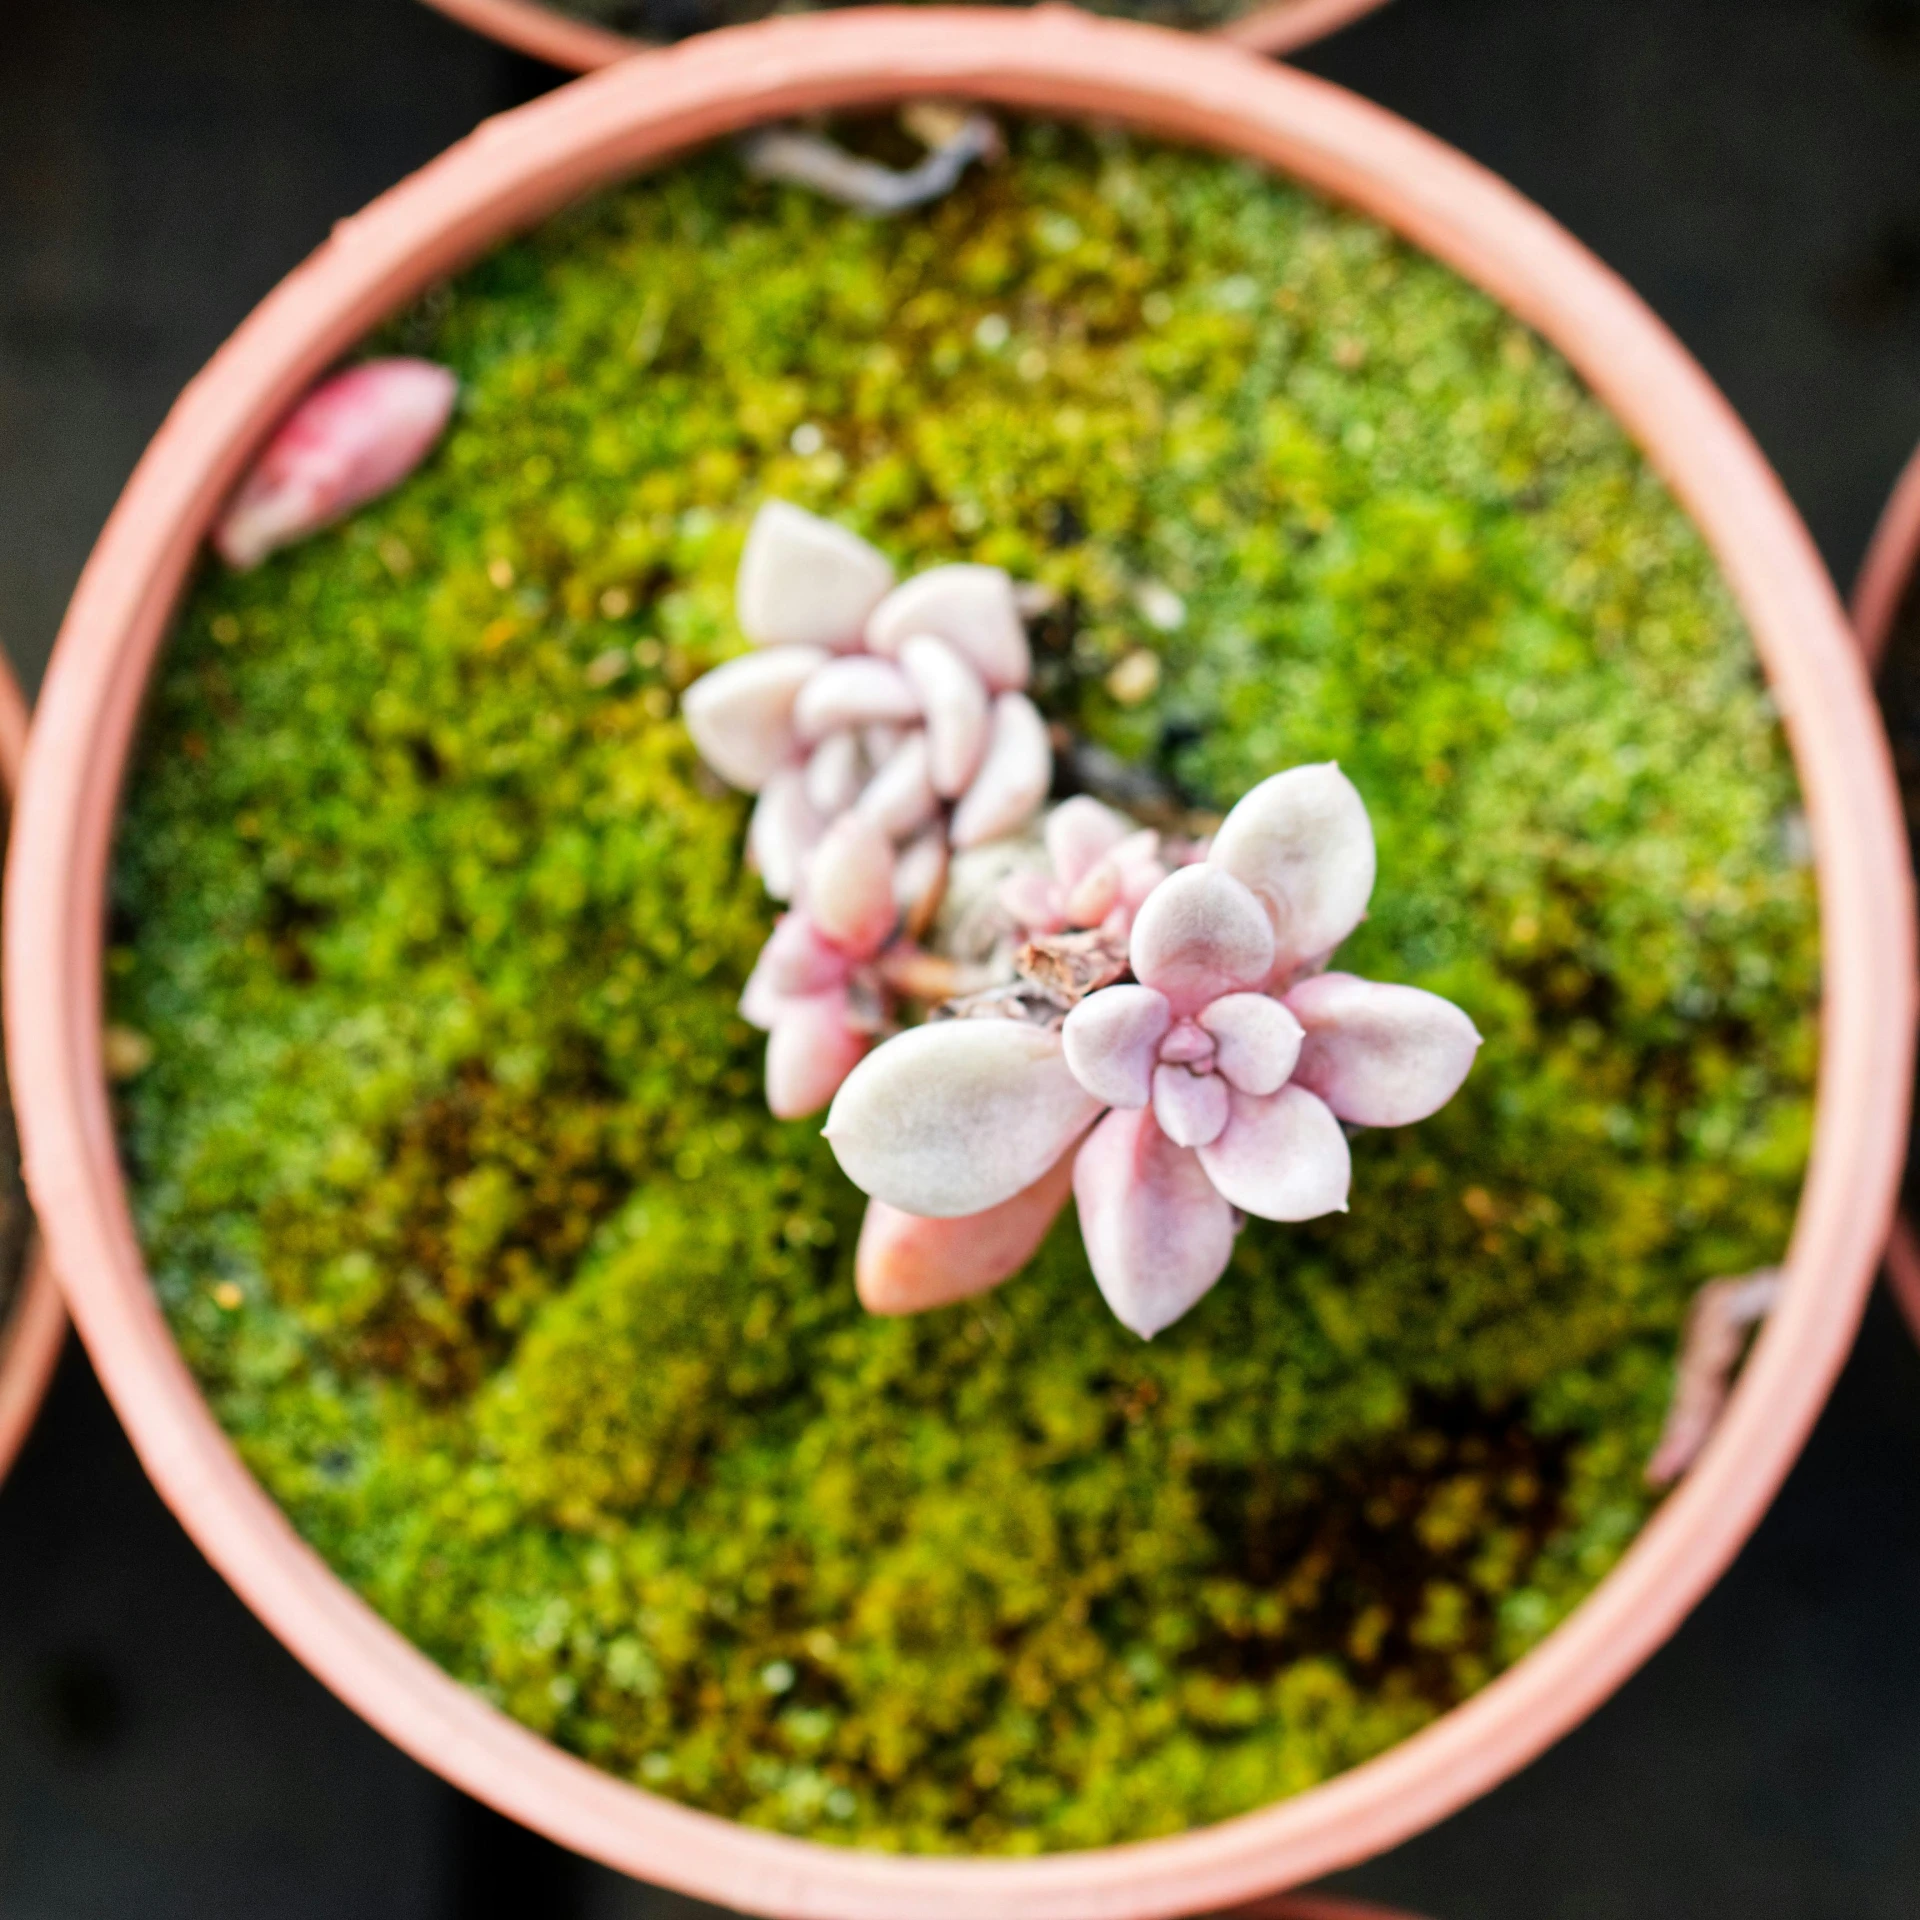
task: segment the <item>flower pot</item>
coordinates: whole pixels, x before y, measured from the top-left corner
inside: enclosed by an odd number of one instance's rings
[[[1920,454],[1913,456],[1903,470],[1879,520],[1852,591],[1850,609],[1858,639],[1872,671],[1878,671],[1910,601],[1920,549]],[[1920,1338],[1920,1246],[1904,1213],[1896,1221],[1885,1254],[1888,1283],[1916,1338]]]
[[[1056,1920],[1116,1920],[1229,1908],[1380,1852],[1490,1789],[1590,1712],[1668,1636],[1738,1551],[1793,1461],[1848,1350],[1891,1211],[1906,1131],[1915,978],[1910,880],[1889,756],[1857,651],[1810,541],[1764,461],[1704,375],[1622,284],[1544,216],[1470,161],[1342,90],[1199,39],[1052,10],[1030,19],[989,12],[879,10],[766,22],[632,60],[494,121],[351,221],[266,300],[182,397],[114,511],[69,610],[35,724],[9,881],[23,913],[6,930],[7,1035],[17,1067],[32,1190],[83,1337],[152,1478],[205,1552],[290,1649],[376,1727],[458,1785],[558,1841],[634,1874],[745,1910],[829,1920],[963,1920],[989,1909]],[[435,278],[588,191],[701,143],[787,115],[877,107],[931,95],[1119,123],[1253,159],[1374,216],[1496,297],[1556,346],[1641,445],[1701,530],[1746,618],[1786,723],[1818,862],[1825,991],[1814,1142],[1780,1300],[1700,1461],[1598,1588],[1541,1644],[1461,1706],[1382,1755],[1278,1805],[1175,1837],[1036,1858],[913,1857],[853,1851],[748,1828],[665,1801],[570,1757],[466,1690],[374,1614],[297,1535],[224,1437],[169,1333],[133,1230],[102,1071],[102,909],[118,796],[146,684],[212,520],[267,433],[331,363]]]
[[[8,1471],[27,1435],[52,1376],[65,1334],[66,1318],[57,1287],[37,1237],[29,1227],[29,1236],[14,1260],[18,1270],[0,1274],[0,1378],[0,1478]],[[27,736],[28,718],[25,702],[10,669],[0,658],[0,783],[9,797],[16,789]]]
[[[1340,1896],[1303,1893],[1258,1902],[1221,1917],[1221,1920],[1413,1920],[1412,1916],[1369,1903],[1350,1900]]]
[[[570,71],[587,72],[624,57],[645,43],[535,0],[424,0],[445,15],[524,54]],[[1343,28],[1383,4],[1383,0],[1255,0],[1244,13],[1210,32],[1256,52],[1276,56],[1291,53]]]

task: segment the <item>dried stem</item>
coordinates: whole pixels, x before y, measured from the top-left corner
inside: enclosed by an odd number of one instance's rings
[[[1774,1308],[1784,1278],[1778,1269],[1763,1269],[1749,1275],[1715,1280],[1701,1287],[1689,1310],[1672,1397],[1660,1442],[1646,1469],[1646,1481],[1657,1488],[1671,1485],[1686,1473],[1702,1451],[1722,1413],[1751,1329]]]
[[[986,969],[945,957],[904,940],[895,942],[879,956],[874,969],[884,985],[899,996],[935,1006],[978,991],[990,977]]]
[[[875,215],[896,214],[939,198],[952,190],[970,164],[996,156],[1003,146],[998,128],[987,115],[972,112],[914,167],[898,170],[851,154],[823,135],[787,127],[764,128],[745,136],[740,145],[749,170],[763,177],[793,182],[855,209]]]
[[[1021,978],[1070,1007],[1094,991],[1120,980],[1129,971],[1129,948],[1126,938],[1098,930],[1034,938],[1019,950],[1014,964]]]

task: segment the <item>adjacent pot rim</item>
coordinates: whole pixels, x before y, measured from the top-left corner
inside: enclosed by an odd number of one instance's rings
[[[1855,632],[1871,674],[1877,672],[1920,563],[1920,448],[1915,448],[1902,470],[1877,522],[1848,602]],[[1920,1340],[1920,1246],[1904,1212],[1896,1218],[1884,1255],[1889,1287],[1916,1340]]]
[[[27,1247],[18,1291],[0,1331],[0,1479],[4,1479],[23,1445],[48,1388],[64,1342],[67,1321],[65,1310],[36,1230]],[[17,679],[5,657],[0,655],[0,788],[9,797],[17,792],[28,731],[28,710]]]
[[[36,714],[8,870],[4,1008],[31,1191],[82,1337],[151,1477],[201,1548],[289,1648],[356,1710],[417,1758],[501,1811],[617,1868],[739,1909],[812,1920],[1126,1920],[1227,1908],[1377,1854],[1490,1789],[1582,1719],[1660,1645],[1735,1555],[1788,1470],[1848,1350],[1886,1233],[1904,1150],[1916,994],[1912,884],[1891,761],[1860,655],[1812,542],[1749,434],[1700,369],[1624,283],[1514,189],[1427,134],[1332,85],[1203,38],[1073,13],[913,8],[793,17],[717,32],[622,62],[490,122],[349,221],[259,306],[182,394],[117,503],[74,594]],[[462,1687],[371,1611],[298,1536],[222,1434],[173,1342],[147,1277],[129,1213],[101,1067],[101,954],[105,882],[119,789],[146,682],[210,520],[264,436],[310,383],[396,306],[491,244],[603,184],[758,121],[932,94],[1133,126],[1251,157],[1377,217],[1478,284],[1558,346],[1642,447],[1700,526],[1747,618],[1790,737],[1819,866],[1824,993],[1815,1134],[1781,1296],[1706,1451],[1605,1580],[1550,1637],[1470,1700],[1385,1754],[1295,1798],[1192,1833],[1098,1850],[1023,1859],[884,1856],[771,1834],[661,1800],[562,1752]]]
[[[68,1315],[37,1232],[28,1252],[18,1295],[0,1336],[0,1480],[9,1473],[31,1429],[51,1381],[64,1344]]]
[[[1875,526],[1849,599],[1849,610],[1856,636],[1870,672],[1878,668],[1920,559],[1920,448],[1916,448],[1902,469]]]
[[[650,43],[566,15],[538,0],[423,0],[425,4],[490,39],[565,70],[587,73],[626,57]],[[1322,39],[1386,4],[1386,0],[1267,0],[1231,22],[1202,32],[1266,55],[1285,55]],[[1042,0],[1042,4],[1059,5],[1065,0]]]

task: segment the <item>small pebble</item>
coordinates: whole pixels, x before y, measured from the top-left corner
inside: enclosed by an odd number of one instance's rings
[[[153,1043],[146,1035],[126,1026],[110,1025],[103,1032],[103,1061],[108,1080],[117,1082],[129,1080],[137,1076],[149,1066],[154,1056]]]
[[[1186,607],[1182,597],[1162,581],[1146,581],[1136,591],[1136,603],[1143,617],[1158,631],[1171,632],[1178,630],[1185,623]]]
[[[1160,685],[1161,669],[1158,656],[1146,649],[1139,649],[1127,655],[1106,676],[1106,688],[1111,697],[1122,706],[1137,706],[1150,698]]]

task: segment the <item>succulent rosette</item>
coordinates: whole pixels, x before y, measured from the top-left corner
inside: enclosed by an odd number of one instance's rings
[[[1023,828],[1044,801],[1053,770],[1045,725],[1024,692],[1032,670],[1030,650],[1012,579],[999,568],[967,564],[938,566],[897,585],[890,561],[850,531],[780,500],[759,509],[743,550],[736,591],[738,622],[752,649],[708,673],[686,690],[681,711],[702,758],[730,785],[758,795],[748,845],[770,895],[786,901],[804,892],[811,855],[840,815],[857,811],[902,848],[935,833],[956,849],[974,846]]]
[[[880,1310],[905,1311],[984,1289],[1025,1264],[1071,1188],[1094,1277],[1119,1320],[1146,1338],[1181,1317],[1223,1274],[1244,1215],[1295,1223],[1346,1208],[1352,1171],[1346,1127],[1410,1125],[1444,1106],[1464,1080],[1481,1040],[1467,1014],[1436,994],[1324,970],[1334,951],[1363,919],[1377,871],[1372,830],[1362,797],[1335,765],[1297,767],[1263,781],[1228,813],[1203,860],[1160,877],[1131,916],[1122,977],[1075,992],[1058,1023],[1024,1006],[1015,1016],[938,1019],[889,1039],[851,1071],[834,1100],[825,1133],[844,1170],[875,1202],[861,1246],[862,1297]]]
[[[921,958],[913,944],[940,906],[951,851],[973,848],[1025,829],[1045,799],[1053,773],[1046,726],[1025,693],[1032,658],[1012,579],[998,568],[969,564],[938,566],[897,585],[891,562],[851,531],[778,500],[759,509],[744,547],[736,587],[736,615],[752,650],[710,671],[686,690],[681,711],[701,757],[729,784],[757,795],[747,850],[771,896],[792,903],[760,957],[741,1004],[746,1018],[769,1033],[765,1086],[770,1110],[785,1119],[818,1111],[892,1018],[898,990]],[[934,968],[938,999],[954,978]]]
[[[1159,831],[1140,828],[1090,796],[1078,795],[1049,812],[1042,831],[1048,867],[1025,870],[1010,877],[1000,889],[1000,903],[1023,930],[1040,935],[1099,929],[1124,937],[1142,903],[1182,857],[1164,845]]]

